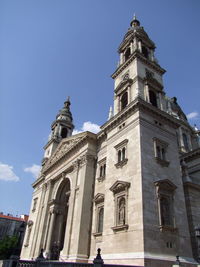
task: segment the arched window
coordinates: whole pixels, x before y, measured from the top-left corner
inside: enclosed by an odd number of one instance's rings
[[[125,61],[130,57],[131,53],[130,47],[126,50],[125,55]]]
[[[153,106],[157,107],[157,98],[156,93],[151,90],[149,90],[149,98],[150,102]]]
[[[125,223],[125,206],[126,206],[125,202],[125,198],[123,197],[121,197],[119,201],[118,214],[118,224],[120,225],[124,225]]]
[[[122,110],[127,106],[128,102],[128,93],[126,92],[122,95],[121,100],[121,110]]]
[[[98,233],[102,233],[103,231],[103,221],[104,213],[104,209],[102,206],[99,210],[98,217],[98,224],[97,231]]]
[[[188,139],[186,134],[184,133],[182,134],[183,140],[183,141],[185,149],[186,150],[188,151],[189,150]]]
[[[142,53],[147,59],[149,54],[149,53],[146,47],[142,46]]]
[[[123,147],[122,152],[122,161],[125,160],[126,156],[126,151],[125,147]]]
[[[61,136],[62,138],[66,138],[67,136],[68,131],[67,128],[62,128],[61,132]]]
[[[121,162],[121,150],[119,150],[118,153],[118,163]]]

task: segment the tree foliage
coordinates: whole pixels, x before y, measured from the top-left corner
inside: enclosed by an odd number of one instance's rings
[[[1,261],[3,259],[9,259],[9,258],[12,254],[12,253],[16,247],[17,246],[18,238],[17,236],[7,236],[5,237],[3,238],[5,239],[0,240],[0,257]]]

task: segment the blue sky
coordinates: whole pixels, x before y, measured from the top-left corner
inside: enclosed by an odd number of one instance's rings
[[[176,96],[185,113],[191,116],[190,122],[200,127],[200,87],[199,82],[200,70],[199,66],[200,58],[200,37],[199,33],[200,21],[200,0],[170,0],[166,1],[154,0],[54,0],[0,0],[0,120],[1,124],[0,139],[0,211],[14,215],[28,213],[31,201],[32,189],[31,185],[35,179],[34,175],[38,170],[43,154],[43,147],[47,141],[51,124],[69,94],[71,98],[71,106],[76,130],[98,128],[92,124],[101,125],[107,120],[109,107],[113,102],[113,82],[110,76],[116,68],[118,59],[117,48],[128,28],[134,12],[157,47],[156,54],[161,66],[168,71],[164,76],[165,92],[171,97]]]

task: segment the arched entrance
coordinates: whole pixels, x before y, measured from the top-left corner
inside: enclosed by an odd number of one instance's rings
[[[68,212],[69,203],[70,191],[70,182],[68,178],[65,178],[61,183],[57,191],[53,209],[55,212],[53,213],[55,217],[51,219],[53,224],[52,231],[52,232],[48,234],[51,235],[50,248],[50,259],[54,260],[58,260],[59,258],[60,252],[63,248],[64,244],[65,232],[67,222]]]

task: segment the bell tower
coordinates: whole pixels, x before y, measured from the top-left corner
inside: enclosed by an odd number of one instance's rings
[[[118,49],[118,51],[120,58],[117,69],[112,75],[115,84],[114,87],[114,116],[121,111],[133,101],[138,97],[139,97],[157,107],[163,110],[167,109],[166,108],[163,103],[163,97],[164,97],[162,76],[166,71],[162,68],[161,68],[154,54],[156,46],[145,31],[143,27],[141,27],[138,19],[137,19],[135,15],[130,24],[130,27],[124,37]]]
[[[64,106],[59,112],[56,117],[51,126],[51,131],[48,142],[45,146],[44,149],[45,151],[44,156],[43,163],[45,163],[45,160],[49,158],[55,150],[58,145],[62,139],[71,136],[74,128],[72,115],[70,109],[70,105],[71,105],[69,96],[68,99],[64,102]]]

